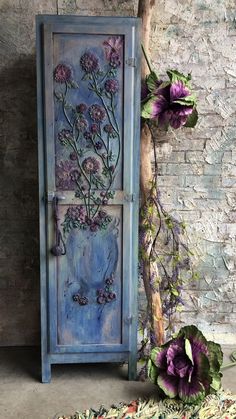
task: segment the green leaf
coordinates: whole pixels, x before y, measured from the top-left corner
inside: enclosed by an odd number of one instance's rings
[[[150,92],[155,91],[157,87],[158,76],[157,75],[153,70],[146,78],[146,83]]]
[[[197,108],[194,108],[192,113],[189,116],[185,125],[184,125],[185,127],[194,128],[198,120],[198,113],[196,109]]]
[[[78,83],[74,80],[71,80],[70,83],[71,88],[79,88],[79,87]]]
[[[179,80],[183,81],[185,85],[189,85],[191,83],[189,83],[191,79],[191,75],[190,73],[186,76],[182,73],[176,70],[167,70],[167,74],[171,82],[174,82]]]
[[[142,105],[141,110],[141,116],[146,119],[152,119],[152,111],[154,102],[156,101],[155,97],[151,96],[153,97],[150,99]]]
[[[148,362],[148,375],[151,381],[155,384],[157,384],[158,370],[156,366],[154,364],[151,359]]]
[[[194,364],[192,352],[191,344],[189,340],[189,339],[186,338],[185,341],[185,350],[186,354],[190,360],[192,364]]]

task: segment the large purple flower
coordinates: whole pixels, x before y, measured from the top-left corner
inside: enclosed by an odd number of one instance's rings
[[[71,68],[67,65],[60,63],[62,64],[58,64],[54,71],[54,77],[55,81],[59,83],[63,83],[67,82],[71,80],[72,73]]]
[[[99,62],[98,57],[94,54],[90,52],[87,52],[83,54],[80,60],[80,64],[82,69],[87,73],[97,72],[99,69]]]
[[[188,403],[196,403],[203,399],[208,394],[219,390],[221,378],[220,368],[223,357],[220,345],[207,341],[201,332],[194,326],[186,326],[181,329],[176,338],[161,346],[153,349],[151,355],[149,362],[149,377],[168,397],[173,398],[177,397]]]
[[[190,95],[190,92],[180,79],[174,83],[168,84],[167,86],[163,87],[160,86],[157,90],[154,98],[151,105],[151,119],[158,119],[158,124],[161,128],[169,125],[175,129],[180,127],[184,125],[187,121],[188,117],[193,111],[193,106],[188,106],[178,102]]]
[[[94,157],[88,157],[83,161],[82,166],[84,170],[87,174],[95,174],[99,171],[100,167],[99,161]]]

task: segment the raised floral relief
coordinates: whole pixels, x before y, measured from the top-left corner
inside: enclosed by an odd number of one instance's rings
[[[118,36],[109,37],[98,47],[87,48],[77,59],[77,65],[64,62],[59,62],[54,71],[55,90],[54,94],[57,105],[58,119],[56,125],[55,141],[56,145],[56,188],[65,191],[74,191],[75,197],[80,199],[78,204],[69,205],[61,224],[65,238],[75,229],[80,230],[81,238],[87,233],[90,241],[98,234],[105,232],[111,237],[113,226],[112,221],[116,227],[119,220],[114,220],[104,207],[114,196],[114,181],[118,173],[121,150],[121,132],[119,124],[118,112],[121,88],[121,64],[123,49],[123,38]],[[78,281],[78,288],[73,290],[72,299],[77,306],[85,306],[92,302],[96,302],[100,307],[101,313],[106,304],[114,302],[117,298],[114,286],[116,265],[115,258],[111,269],[109,259],[105,277],[97,284],[91,294],[83,280]],[[116,253],[116,245],[114,241],[115,251]],[[68,252],[72,251],[68,247]],[[108,272],[112,269],[112,273]]]
[[[54,70],[54,79],[56,83],[55,98],[61,105],[64,125],[57,133],[57,141],[68,151],[66,160],[56,161],[56,185],[59,190],[75,190],[75,196],[83,200],[84,210],[94,229],[104,227],[111,218],[107,215],[105,224],[97,221],[100,206],[105,204],[115,195],[111,190],[116,175],[120,154],[121,145],[120,130],[117,117],[117,98],[120,88],[117,76],[118,69],[121,64],[121,55],[123,44],[122,37],[110,37],[102,43],[103,58],[87,49],[77,61],[82,73],[81,83],[86,83],[90,100],[92,95],[94,103],[72,103],[70,89],[79,89],[79,85],[74,79],[73,70],[70,64],[59,63]],[[63,231],[68,231],[69,227],[78,228],[81,224],[79,219],[75,222],[68,223],[68,211],[67,213]],[[96,190],[101,190],[97,194]]]

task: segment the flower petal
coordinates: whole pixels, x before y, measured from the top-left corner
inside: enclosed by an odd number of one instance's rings
[[[158,376],[157,381],[157,383],[159,386],[164,392],[168,397],[173,398],[177,396],[178,392],[178,378],[171,376],[162,371]]]
[[[166,356],[168,347],[157,347],[153,349],[151,353],[151,359],[152,361],[158,368],[165,369],[167,368],[167,361]]]
[[[178,99],[183,98],[189,95],[190,95],[190,93],[189,89],[185,86],[181,80],[179,80],[174,83],[171,84],[170,89],[170,98],[171,102]]]
[[[210,374],[210,364],[208,358],[204,353],[200,352],[198,352],[195,356],[194,361],[195,359],[195,365],[194,376],[196,375],[198,380],[202,383],[207,393],[209,392],[210,385],[212,381],[212,378]]]
[[[203,352],[204,354],[208,355],[207,343],[206,339],[202,333],[196,326],[192,325],[190,326],[186,326],[181,329],[177,337],[181,337],[188,338],[191,344],[193,356],[193,360],[195,355],[195,354],[199,352]]]
[[[153,383],[156,384],[157,384],[158,369],[157,368],[154,363],[153,363],[151,359],[149,359],[148,364],[148,376]]]
[[[156,118],[157,117],[167,109],[168,109],[168,102],[164,96],[160,95],[160,97],[159,95],[155,101],[153,101],[151,115],[152,113],[152,118]]]
[[[180,378],[178,388],[178,394],[181,400],[182,400],[187,403],[196,403],[202,400],[205,396],[205,390],[203,384],[196,379],[189,382],[187,378]]]

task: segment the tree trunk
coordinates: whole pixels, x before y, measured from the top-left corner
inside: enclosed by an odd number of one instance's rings
[[[142,272],[145,290],[148,303],[148,308],[150,312],[152,332],[153,333],[155,342],[159,345],[164,344],[164,329],[161,299],[159,290],[151,286],[151,279],[158,279],[158,269],[156,263],[150,260],[150,254],[153,240],[149,230],[143,238],[145,251],[145,257],[142,262]],[[145,209],[148,208],[149,200],[152,190],[152,182],[153,178],[151,162],[152,150],[152,140],[151,133],[147,124],[143,122],[141,130],[141,171],[140,176],[141,198],[141,221],[140,219],[141,228],[144,226],[146,213]],[[138,15],[142,20],[142,43],[145,51],[149,56],[149,46],[151,27],[151,20],[152,14],[155,4],[155,0],[139,0]],[[142,63],[142,79],[143,81],[149,72],[149,71],[146,61],[143,56]]]

